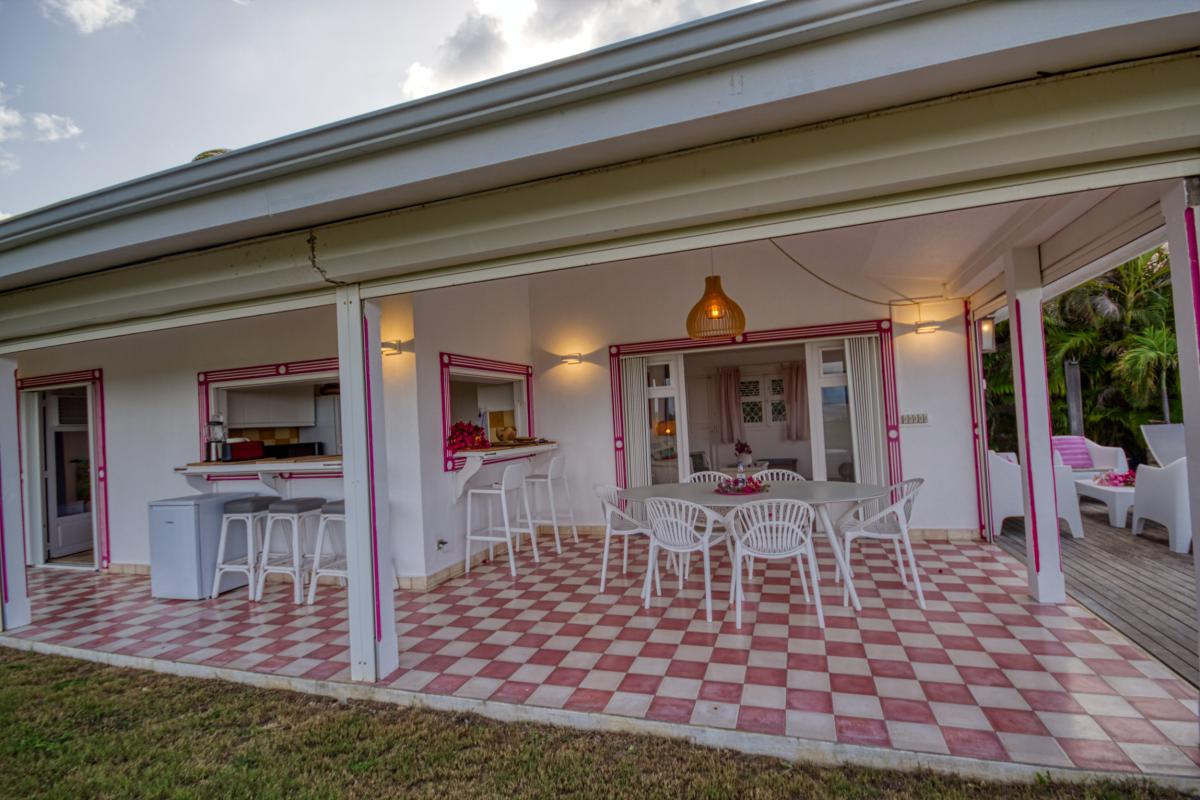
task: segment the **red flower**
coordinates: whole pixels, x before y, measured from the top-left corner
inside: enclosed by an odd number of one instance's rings
[[[461,421],[453,424],[450,429],[446,441],[446,448],[451,452],[465,449],[490,447],[490,442],[483,428],[472,423]]]

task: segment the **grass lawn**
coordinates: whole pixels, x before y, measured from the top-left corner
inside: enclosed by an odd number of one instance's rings
[[[0,796],[7,798],[61,797],[245,797],[266,798],[353,797],[460,798],[464,797],[945,798],[1172,798],[1184,796],[1141,783],[994,785],[930,773],[906,773],[848,767],[822,768],[708,749],[675,741],[636,735],[580,732],[548,726],[498,723],[479,717],[361,702],[348,703],[281,691],[260,690],[222,682],[179,678],[0,648]]]

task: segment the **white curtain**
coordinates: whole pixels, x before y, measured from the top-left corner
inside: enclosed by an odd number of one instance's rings
[[[886,444],[883,415],[883,397],[880,346],[878,336],[847,339],[848,371],[857,458],[858,482],[880,485],[889,485],[886,456]]]
[[[651,485],[651,467],[648,405],[646,390],[646,369],[647,359],[643,357],[628,357],[622,359],[621,367],[624,450],[627,488]]]
[[[717,386],[720,442],[727,444],[745,440],[744,428],[741,411],[740,389],[740,369],[736,367],[717,367]]]
[[[784,385],[784,399],[786,411],[785,440],[790,441],[808,441],[810,437],[806,372],[806,365],[802,362],[789,362],[782,365]]]

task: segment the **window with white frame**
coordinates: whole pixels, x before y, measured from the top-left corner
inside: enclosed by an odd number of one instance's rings
[[[785,424],[787,419],[787,409],[784,400],[784,382],[781,376],[774,374],[752,376],[744,376],[739,381],[739,394],[743,424],[747,426],[768,426]]]

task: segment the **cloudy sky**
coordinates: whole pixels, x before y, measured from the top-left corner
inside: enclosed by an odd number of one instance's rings
[[[0,0],[0,219],[185,162],[200,151],[215,147],[240,147],[459,86],[742,5],[745,0],[285,0]]]

